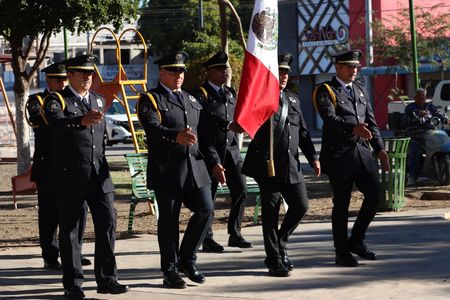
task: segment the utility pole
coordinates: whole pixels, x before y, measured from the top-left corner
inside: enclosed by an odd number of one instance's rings
[[[412,52],[413,72],[415,88],[416,90],[420,87],[419,86],[418,65],[417,54],[417,45],[416,38],[415,23],[414,2],[413,0],[409,0],[410,23],[411,40]]]

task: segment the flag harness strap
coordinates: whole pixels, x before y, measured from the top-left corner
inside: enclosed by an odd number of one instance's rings
[[[285,101],[287,100],[283,98],[281,102],[281,115],[279,120],[275,128],[274,129],[274,145],[278,145],[277,144],[282,134],[285,124],[288,113],[288,101]]]

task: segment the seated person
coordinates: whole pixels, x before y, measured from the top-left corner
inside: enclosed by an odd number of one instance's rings
[[[420,88],[416,90],[415,102],[408,105],[405,109],[405,122],[408,135],[411,139],[409,146],[408,153],[409,178],[408,185],[414,185],[421,172],[421,156],[423,152],[424,137],[427,132],[434,129],[434,126],[430,122],[432,117],[438,117],[443,124],[448,124],[448,118],[441,112],[437,108],[437,107],[430,102],[426,103],[426,89]]]

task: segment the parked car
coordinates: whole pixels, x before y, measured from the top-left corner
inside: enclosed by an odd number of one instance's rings
[[[130,127],[125,109],[119,101],[114,100],[107,112],[105,113],[106,123],[106,129],[107,133],[106,142],[108,146],[121,142],[126,143],[132,143],[132,137]],[[140,124],[135,112],[134,105],[130,103],[129,107],[133,124],[135,131],[142,130],[142,126]]]

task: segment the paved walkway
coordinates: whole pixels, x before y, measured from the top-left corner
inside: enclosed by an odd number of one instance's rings
[[[450,299],[450,221],[444,218],[445,210],[407,212],[378,214],[367,237],[367,243],[378,255],[379,261],[360,261],[361,265],[357,268],[344,268],[335,266],[330,232],[331,228],[330,222],[313,222],[301,224],[291,238],[289,252],[291,258],[296,267],[290,278],[277,278],[269,277],[263,263],[264,252],[260,225],[242,229],[245,237],[254,242],[255,248],[246,250],[226,247],[226,252],[222,254],[199,253],[198,265],[207,277],[206,284],[200,285],[189,282],[188,288],[181,291],[162,288],[157,240],[155,236],[145,235],[118,241],[116,250],[121,282],[131,285],[131,291],[123,295],[97,295],[92,266],[87,267],[84,288],[89,299],[162,299],[166,300],[177,299],[346,299]],[[59,272],[42,270],[42,260],[39,255],[39,247],[14,249],[0,252],[0,299],[63,299]],[[92,259],[93,253],[93,243],[86,243],[83,252]],[[218,241],[226,244],[227,236],[225,231],[219,231],[215,233]]]

